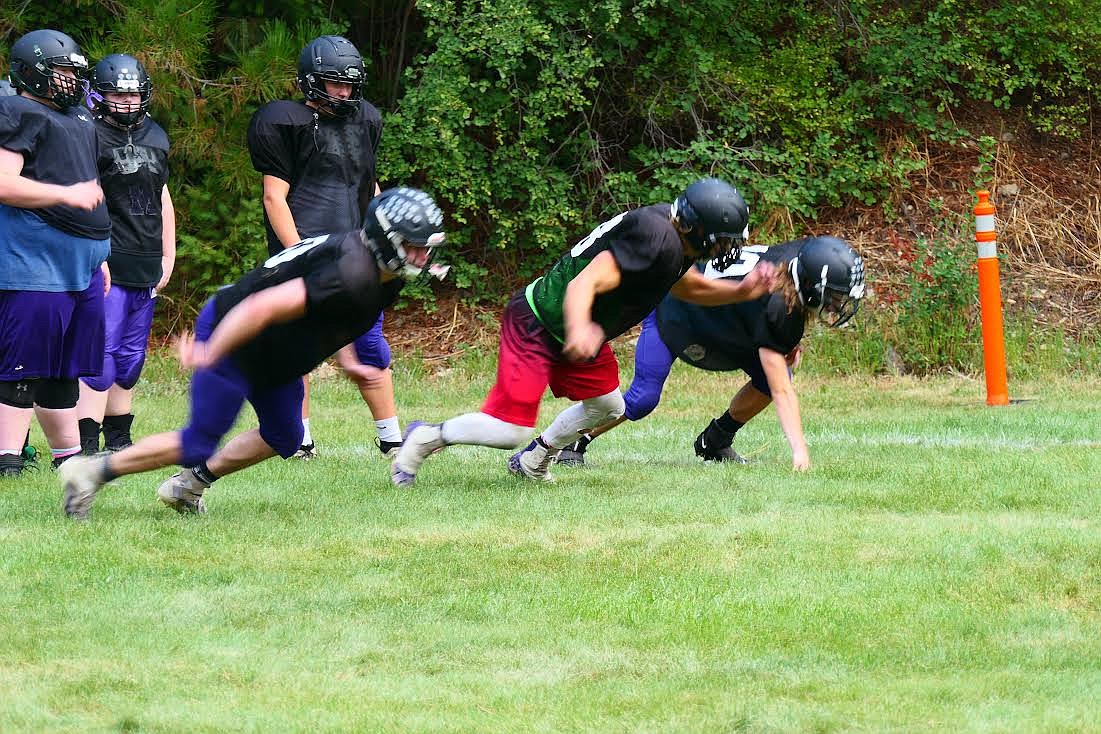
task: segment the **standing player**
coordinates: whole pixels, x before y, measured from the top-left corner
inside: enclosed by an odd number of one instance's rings
[[[302,376],[374,323],[380,312],[396,298],[405,278],[417,277],[430,261],[431,249],[443,243],[442,214],[428,195],[416,190],[404,188],[385,191],[369,203],[365,229],[311,238],[272,257],[231,286],[219,290],[198,315],[194,339],[185,334],[177,346],[183,366],[192,368],[190,423],[183,430],[148,436],[118,453],[72,460],[61,467],[65,513],[76,520],[86,518],[99,487],[117,477],[175,464],[187,467],[160,485],[158,498],[181,513],[206,511],[201,496],[215,479],[273,456],[291,457],[301,444]],[[245,400],[253,404],[260,427],[238,435],[216,452],[220,440],[230,430]]]
[[[739,258],[724,257],[707,264],[703,274],[708,278],[739,279],[748,274],[758,260],[771,262],[788,273],[775,292],[750,301],[706,309],[670,295],[645,319],[636,349],[634,378],[625,396],[625,415],[594,430],[560,453],[558,463],[583,465],[585,451],[594,439],[626,420],[639,421],[655,410],[675,358],[699,368],[716,371],[742,370],[751,378],[732,399],[728,410],[712,421],[693,443],[696,455],[707,461],[746,463],[731,446],[738,430],[773,401],[792,452],[794,470],[803,471],[810,467],[798,405],[789,370],[798,362],[806,322],[816,316],[832,328],[844,325],[855,313],[864,294],[865,274],[863,260],[855,250],[837,237],[821,236],[769,247],[744,247]]]
[[[150,80],[142,64],[133,56],[113,54],[96,63],[90,84],[97,96],[95,121],[99,140],[99,174],[112,224],[111,254],[108,261],[112,275],[112,288],[105,298],[106,338],[102,372],[99,376],[82,378],[77,409],[82,453],[93,454],[100,450],[101,421],[105,450],[117,451],[131,444],[132,394],[144,364],[157,292],[167,286],[175,261],[175,214],[167,185],[169,140],[163,129],[147,115],[152,90]]]
[[[305,45],[298,62],[298,84],[306,102],[285,100],[269,103],[256,112],[249,126],[248,143],[254,167],[262,174],[263,198],[270,256],[306,237],[360,227],[366,202],[378,191],[375,166],[383,124],[379,110],[361,98],[364,70],[361,54],[349,40],[338,36],[322,36]],[[401,443],[401,432],[394,398],[389,347],[382,333],[382,313],[374,324],[338,355],[338,361],[358,386],[375,419],[380,448],[385,455]],[[307,460],[316,456],[316,447],[310,431],[308,383],[303,408],[304,441],[297,455]]]
[[[691,184],[673,205],[661,204],[634,209],[602,224],[560,259],[547,273],[511,298],[503,316],[497,380],[481,410],[434,425],[419,424],[408,435],[391,466],[391,480],[397,486],[411,486],[423,461],[431,452],[452,444],[473,444],[509,449],[522,445],[535,425],[541,396],[549,385],[555,396],[581,401],[560,413],[551,426],[508,462],[509,472],[532,479],[551,479],[547,468],[560,449],[575,441],[579,431],[621,416],[625,405],[619,390],[618,364],[607,342],[636,324],[671,290],[698,303],[718,304],[758,297],[769,290],[776,270],[766,263],[739,281],[707,279],[691,265],[739,248],[749,213],[740,193],[724,181],[706,178]]]
[[[66,34],[53,30],[35,30],[18,39],[12,47],[10,78],[19,95],[0,97],[0,475],[18,475],[24,467],[23,447],[34,405],[51,447],[55,465],[80,451],[76,412],[78,377],[100,373],[104,345],[103,302],[111,225],[98,181],[96,130],[86,109],[82,107],[83,89],[77,74],[88,67],[76,43]]]

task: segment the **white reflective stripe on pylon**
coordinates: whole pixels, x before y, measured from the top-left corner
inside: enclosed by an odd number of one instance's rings
[[[975,219],[976,223],[975,227],[977,232],[982,232],[995,231],[995,215],[991,214],[989,215],[976,215]]]
[[[997,243],[996,242],[980,242],[976,243],[977,247],[977,255],[979,259],[986,258],[997,258]]]

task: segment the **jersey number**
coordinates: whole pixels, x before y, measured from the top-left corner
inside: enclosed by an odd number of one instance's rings
[[[284,250],[268,259],[264,263],[264,268],[273,268],[280,264],[294,259],[326,241],[330,235],[322,235],[305,239],[293,246]]]
[[[626,215],[625,212],[599,225],[586,237],[575,245],[569,254],[574,258],[580,257],[597,240],[618,225]]]
[[[760,259],[761,254],[767,250],[766,246],[755,245],[742,247],[737,257],[732,259],[727,255],[708,261],[704,273],[705,277],[712,279],[736,277],[743,277],[753,270]]]

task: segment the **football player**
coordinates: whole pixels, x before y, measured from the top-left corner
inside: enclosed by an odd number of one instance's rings
[[[780,423],[792,450],[793,468],[801,472],[811,467],[789,369],[798,363],[806,321],[817,318],[832,327],[841,327],[855,315],[866,286],[863,258],[849,245],[836,237],[820,236],[767,247],[745,247],[738,258],[723,257],[701,269],[707,278],[740,279],[759,261],[770,261],[787,274],[776,291],[754,300],[713,308],[703,308],[669,294],[645,320],[636,348],[634,377],[625,397],[625,415],[585,435],[558,455],[558,463],[580,465],[592,440],[626,420],[639,421],[655,410],[675,358],[680,358],[692,366],[715,371],[743,370],[750,379],[731,400],[729,409],[709,424],[693,443],[696,455],[707,461],[746,463],[731,445],[738,430],[771,403],[775,403]]]
[[[298,59],[298,84],[305,102],[286,100],[269,103],[256,112],[248,129],[248,144],[254,167],[262,174],[263,200],[270,256],[306,237],[360,227],[366,204],[378,190],[375,165],[383,124],[380,112],[361,97],[365,75],[362,57],[350,40],[337,36],[321,36],[306,44]],[[401,443],[401,433],[393,391],[390,348],[382,333],[383,316],[380,312],[376,322],[336,356],[346,375],[356,383],[375,419],[380,450],[386,454]],[[297,457],[309,460],[318,453],[310,430],[308,382],[303,412],[304,439]]]
[[[157,293],[167,285],[175,263],[175,213],[167,185],[169,140],[163,129],[147,113],[153,88],[143,65],[131,55],[111,54],[95,64],[91,79],[99,144],[99,174],[113,228],[109,263],[113,286],[105,298],[106,338],[101,375],[82,378],[77,409],[82,452],[89,455],[99,451],[101,428],[106,450],[117,451],[131,444],[132,396],[144,364]]]
[[[273,456],[291,457],[301,445],[302,376],[367,329],[397,296],[405,280],[419,276],[431,259],[432,249],[444,243],[441,212],[428,195],[412,188],[389,189],[370,201],[365,229],[311,238],[277,254],[234,284],[218,291],[198,315],[194,337],[186,333],[178,342],[178,356],[185,367],[192,368],[190,420],[183,430],[148,436],[118,453],[73,459],[61,467],[65,514],[77,520],[86,518],[99,487],[117,477],[178,463],[185,468],[159,486],[158,498],[181,513],[204,512],[203,492],[218,478]],[[236,435],[219,451],[217,445],[232,426],[245,400],[251,403],[259,420],[259,428]]]
[[[423,461],[434,451],[453,444],[475,444],[510,450],[525,443],[535,425],[541,396],[549,385],[554,395],[579,402],[564,410],[542,434],[508,460],[509,472],[539,481],[551,479],[547,468],[559,450],[575,441],[579,431],[619,417],[624,408],[616,359],[608,342],[642,320],[671,289],[690,301],[715,305],[754,298],[770,290],[776,268],[765,262],[740,280],[707,279],[692,264],[739,248],[747,225],[748,209],[741,195],[726,182],[708,177],[691,184],[674,203],[647,206],[621,214],[597,227],[543,275],[518,293],[508,303],[502,320],[497,379],[480,412],[460,416],[438,424],[413,424],[391,467],[391,481],[398,486],[412,485]]]
[[[23,447],[33,407],[48,439],[55,465],[80,452],[76,410],[79,377],[100,373],[104,346],[103,299],[109,281],[105,261],[110,251],[111,224],[98,181],[96,128],[83,102],[81,76],[88,66],[76,41],[60,31],[45,29],[29,32],[14,43],[10,52],[10,80],[19,95],[0,97],[0,475],[19,475],[24,467]]]

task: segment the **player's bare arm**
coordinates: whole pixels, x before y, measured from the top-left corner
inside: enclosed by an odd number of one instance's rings
[[[66,186],[40,182],[21,176],[24,163],[23,154],[0,148],[0,202],[13,207],[28,209],[64,205],[84,210],[93,210],[103,201],[103,193],[97,181],[93,180]]]
[[[739,280],[729,279],[713,279],[707,278],[694,268],[688,270],[683,277],[674,284],[670,291],[674,296],[684,301],[706,306],[717,306],[756,299],[774,290],[777,283],[777,269],[773,263],[761,261],[746,276]]]
[[[619,286],[621,279],[621,272],[611,251],[604,251],[597,255],[568,285],[563,302],[563,315],[565,334],[563,354],[572,361],[583,361],[594,357],[604,341],[605,335],[602,328],[592,321],[592,305],[597,295],[609,292]]]
[[[187,337],[181,337],[177,350],[182,364],[186,367],[199,369],[211,366],[253,338],[270,325],[287,322],[304,316],[306,312],[306,287],[303,278],[295,278],[279,285],[259,291],[247,297],[229,311],[205,343],[193,342],[185,349]]]
[[[798,401],[790,376],[786,355],[763,347],[758,350],[761,362],[777,412],[779,421],[792,450],[793,462],[793,470],[804,471],[810,468],[809,454],[804,437]]]
[[[263,204],[273,230],[284,248],[289,248],[301,241],[301,239],[287,200],[290,190],[290,183],[276,176],[265,174],[262,179],[263,191]]]
[[[167,184],[162,189],[161,195],[162,207],[162,256],[161,260],[162,276],[155,288],[159,291],[166,287],[173,272],[176,255],[176,222],[173,202]]]

